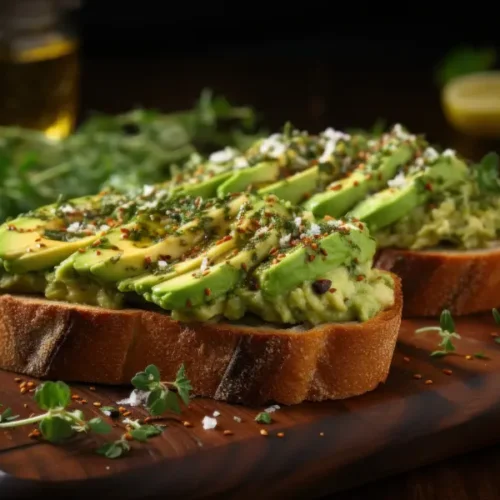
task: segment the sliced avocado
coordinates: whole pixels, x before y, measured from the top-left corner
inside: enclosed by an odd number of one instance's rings
[[[313,281],[336,267],[349,264],[353,262],[362,263],[372,259],[376,249],[375,239],[371,238],[367,229],[363,224],[348,222],[330,221],[312,225],[316,229],[315,236],[304,237],[297,241],[296,245],[283,252],[281,259],[274,259],[268,261],[257,269],[255,274],[263,294],[269,298],[278,296],[283,294],[283,290],[291,290],[306,281]]]
[[[466,180],[468,167],[464,162],[454,157],[442,156],[431,165],[405,177],[401,174],[401,185],[397,187],[390,187],[379,192],[361,202],[351,211],[350,215],[365,222],[373,232],[389,225],[400,219],[417,207],[423,204],[432,197],[434,190],[444,190],[452,188]]]
[[[272,247],[276,245],[279,239],[279,230],[270,230],[262,237],[256,236],[242,249],[234,256],[211,267],[208,274],[194,275],[187,273],[162,283],[152,288],[151,300],[166,310],[180,310],[201,305],[222,296],[235,287],[244,277],[247,273],[267,256]]]
[[[103,193],[95,196],[88,196],[75,199],[61,205],[53,204],[44,207],[4,224],[0,228],[0,257],[6,270],[12,273],[23,273],[51,268],[80,248],[87,246],[117,220],[112,213],[116,207],[126,199],[121,195],[112,195]]]
[[[56,269],[56,281],[75,280],[74,271],[78,274],[90,274],[103,281],[114,282],[142,274],[151,264],[163,259],[174,261],[189,254],[195,246],[201,245],[210,233],[224,234],[230,221],[249,200],[247,196],[241,195],[224,202],[217,203],[199,212],[193,220],[184,224],[178,228],[165,229],[161,222],[156,220],[151,221],[144,217],[139,220],[135,219],[128,223],[108,232],[104,238],[95,241],[90,247],[75,253]]]
[[[216,196],[218,187],[232,176],[232,171],[221,173],[212,177],[208,177],[204,180],[200,182],[182,184],[180,187],[172,192],[172,196],[176,198],[183,196],[192,196],[194,197],[199,196],[203,198],[210,198]]]
[[[309,195],[315,191],[319,177],[319,166],[314,166],[278,182],[269,185],[257,191],[259,195],[275,194],[278,198],[291,202],[293,204],[297,204],[304,200]]]
[[[416,150],[415,146],[404,143],[388,155],[384,152],[377,154],[373,160],[354,172],[348,177],[334,182],[329,186],[327,191],[313,196],[303,205],[304,209],[312,211],[315,216],[320,217],[327,215],[337,218],[342,216],[373,190],[377,190],[386,184],[388,180],[395,176],[398,169],[407,163],[414,157]]]
[[[221,197],[231,193],[246,191],[249,186],[258,186],[261,184],[275,181],[279,178],[280,170],[280,165],[276,162],[263,162],[254,166],[237,170],[224,182],[217,188],[217,195]]]

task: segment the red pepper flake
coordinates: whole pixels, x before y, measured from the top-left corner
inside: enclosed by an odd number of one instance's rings
[[[338,190],[342,189],[342,185],[341,184],[337,184],[339,185],[336,185],[330,188],[330,190],[334,191],[338,191]]]
[[[144,258],[144,267],[147,268],[151,265],[152,261],[151,257],[149,256],[148,256]]]
[[[417,380],[418,380],[422,379],[422,375],[418,373],[417,373],[413,375],[413,378]]]
[[[99,255],[97,256],[101,255],[102,252],[99,250],[97,250],[96,253],[96,255]]]
[[[326,221],[336,220],[332,217],[333,216],[328,215],[325,215],[323,219]]]
[[[35,439],[40,437],[41,436],[41,432],[37,429],[33,429],[28,435],[29,438],[31,439]]]
[[[426,379],[424,383],[427,385],[432,385],[433,383],[434,382],[430,379]]]
[[[85,249],[83,248],[79,248],[78,251],[80,253],[85,253]]]
[[[247,265],[246,263],[242,263],[241,266],[241,268],[245,271],[247,271]]]
[[[336,292],[337,290],[337,289],[332,287],[332,288],[329,289],[329,293],[333,293],[332,294]]]
[[[124,417],[127,417],[131,415],[133,413],[130,411],[125,411],[123,414]]]
[[[121,406],[118,409],[118,411],[122,414],[123,414],[127,411],[125,407]]]
[[[210,296],[211,294],[211,290],[210,288],[206,288],[204,289],[204,293],[206,296]]]
[[[433,190],[432,186],[429,182],[427,183],[426,183],[424,187],[425,187],[426,190],[431,191]]]
[[[277,437],[282,438],[285,436],[284,432],[278,432],[277,435]]]
[[[311,247],[313,250],[317,250],[318,246],[317,243],[313,243],[315,242],[311,243]]]
[[[355,187],[359,186],[359,182],[357,180],[353,182],[353,184]]]
[[[359,275],[356,277],[356,281],[358,281],[358,282],[363,280],[365,279],[364,275]]]
[[[310,254],[309,256],[308,254],[308,260],[311,262],[315,260],[315,255]]]
[[[270,255],[275,255],[278,251],[278,249],[274,247],[270,250]]]
[[[203,271],[202,276],[206,276],[206,275],[210,274],[210,270],[206,269],[208,270],[205,270]]]
[[[452,375],[452,373],[453,373],[451,369],[443,369],[442,372],[447,375]]]
[[[225,436],[232,436],[234,434],[233,431],[229,430],[224,430],[223,433]]]

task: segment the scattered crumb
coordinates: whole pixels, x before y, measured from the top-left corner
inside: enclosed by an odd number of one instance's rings
[[[265,410],[263,410],[267,413],[272,413],[280,409],[280,406],[278,405],[273,405],[271,406]]]
[[[103,405],[99,402],[94,402],[93,405],[94,406],[98,408],[99,408]]]
[[[413,378],[417,380],[418,380],[422,379],[422,375],[418,373],[417,373],[413,375]]]
[[[190,428],[194,426],[193,425],[192,423],[188,421],[184,421],[183,423],[184,427]]]
[[[403,359],[405,362],[410,362],[410,358],[405,356]]]
[[[282,432],[278,432],[277,435],[277,437],[282,438],[286,435]]]
[[[220,416],[220,412],[216,410],[216,411],[213,412],[213,417],[216,417]]]
[[[216,428],[217,426],[217,421],[216,419],[209,416],[205,416],[202,421],[202,423],[204,430],[211,430]]]
[[[425,382],[426,385],[430,385],[434,383],[433,382],[431,379],[427,379]]]
[[[470,355],[466,355],[465,358],[467,360],[471,360],[474,358]]]
[[[442,372],[447,375],[452,375],[452,373],[453,373],[451,369],[443,369]]]
[[[79,403],[83,404],[87,404],[89,402],[85,399],[83,399],[79,401],[81,402]]]
[[[21,379],[23,378],[17,377],[13,380],[17,383],[20,383],[24,381]]]
[[[324,432],[320,432],[319,435],[322,437],[324,437]]]
[[[28,408],[28,404],[26,403],[23,404],[24,408]]]
[[[77,394],[72,394],[71,397],[72,400],[79,400],[82,398]]]
[[[28,391],[29,390],[25,387],[23,387],[20,389],[20,393],[22,394],[26,394]]]
[[[132,414],[131,411],[126,411],[122,413],[124,414],[123,415],[124,417],[128,417]]]
[[[90,386],[89,389],[91,391],[96,391],[96,388],[94,386]]]
[[[268,436],[268,431],[264,429],[261,429],[260,432],[261,435],[264,436]]]
[[[233,435],[234,433],[230,430],[224,430],[223,433],[224,435],[229,436]]]
[[[237,423],[241,423],[242,421],[241,417],[237,416],[234,416],[233,418]]]
[[[37,429],[33,429],[28,435],[29,438],[34,439],[35,439],[41,436],[41,432]]]

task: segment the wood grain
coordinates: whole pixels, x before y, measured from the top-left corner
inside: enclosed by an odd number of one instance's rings
[[[386,384],[370,394],[339,402],[312,403],[282,408],[274,414],[274,423],[266,427],[270,435],[264,438],[259,432],[263,427],[253,421],[259,409],[233,406],[205,399],[195,399],[181,418],[193,423],[194,428],[186,428],[176,416],[168,416],[164,433],[147,444],[133,444],[133,451],[125,458],[112,461],[96,455],[94,449],[110,437],[80,436],[60,447],[27,438],[30,428],[1,432],[0,444],[0,498],[31,498],[42,493],[64,497],[76,488],[87,495],[99,495],[104,489],[124,498],[145,498],[168,493],[172,497],[195,498],[215,496],[219,498],[292,498],[306,492],[309,497],[349,488],[500,440],[500,347],[490,335],[495,326],[490,315],[464,319],[456,322],[463,339],[456,342],[459,354],[440,359],[429,358],[429,353],[436,348],[439,339],[434,333],[415,335],[414,329],[433,322],[404,321],[390,375]],[[24,417],[37,410],[30,394],[22,395],[12,373],[0,372],[0,401]],[[72,403],[89,415],[101,413],[92,403],[112,404],[128,394],[128,389],[98,387],[94,392],[86,386],[73,386],[74,392],[87,400],[88,404]],[[203,430],[201,420],[216,410],[221,413],[216,430]],[[466,360],[464,355],[480,352],[488,356],[488,360]],[[132,409],[134,418],[147,416],[143,410]],[[227,429],[235,432],[231,437],[222,433]],[[123,431],[117,427],[114,432],[117,438]],[[451,375],[443,374],[443,369],[453,370]],[[419,381],[413,378],[415,373],[423,375]],[[285,432],[284,438],[276,437],[277,432]],[[236,423],[234,416],[240,417],[243,423]]]

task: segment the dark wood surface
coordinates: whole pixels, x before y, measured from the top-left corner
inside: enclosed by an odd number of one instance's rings
[[[429,353],[436,348],[439,338],[433,333],[415,335],[414,330],[424,322],[404,321],[388,381],[376,390],[363,396],[344,401],[300,405],[280,409],[274,415],[275,423],[265,427],[270,433],[267,437],[259,435],[262,426],[252,421],[259,409],[233,406],[204,399],[194,399],[180,419],[192,422],[193,428],[186,428],[175,415],[163,422],[168,426],[162,435],[144,444],[133,445],[133,452],[121,459],[111,460],[95,455],[94,450],[105,438],[81,435],[64,445],[56,446],[28,438],[30,427],[2,432],[0,439],[0,498],[32,498],[44,494],[63,498],[76,489],[87,497],[109,491],[121,498],[160,498],[168,493],[171,498],[311,498],[354,487],[500,441],[500,347],[490,335],[496,329],[491,315],[456,322],[463,339],[456,342],[459,354],[440,359],[430,358]],[[13,374],[0,371],[0,401],[24,417],[37,410],[30,394],[21,395]],[[93,392],[86,386],[74,386],[73,391],[87,400],[88,404],[72,403],[90,415],[100,413],[91,403],[114,404],[129,391],[125,389],[99,387]],[[412,481],[395,480],[379,487],[379,492],[412,491]],[[216,410],[221,413],[216,430],[204,430],[200,422],[205,415],[210,415]],[[435,498],[417,489],[412,492],[413,498]],[[490,359],[485,360],[464,358],[481,351]],[[406,477],[434,477],[436,468],[427,473],[421,472]],[[143,409],[132,409],[134,417],[145,417]],[[362,498],[346,491],[338,498]],[[117,438],[124,430],[117,427],[114,431]],[[222,433],[227,429],[235,432],[231,437]],[[460,498],[490,498],[469,496],[464,492]],[[234,415],[243,418],[241,423],[234,422]],[[449,479],[455,477],[455,472],[448,470]],[[413,377],[416,373],[423,375],[419,381]],[[284,438],[277,437],[277,432],[284,432]],[[442,370],[452,370],[451,376]]]

